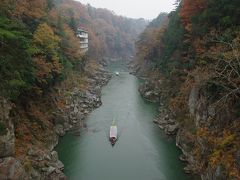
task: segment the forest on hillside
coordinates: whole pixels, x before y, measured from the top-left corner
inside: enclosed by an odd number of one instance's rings
[[[227,0],[182,0],[178,2],[176,10],[167,15],[162,14],[156,19],[157,25],[150,24],[140,36],[136,44],[137,48],[137,55],[135,59],[135,69],[139,75],[145,75],[154,82],[157,93],[159,93],[162,101],[172,113],[175,118],[180,125],[177,137],[183,142],[182,149],[188,160],[191,165],[189,168],[193,172],[201,175],[203,179],[240,179],[240,163],[239,159],[240,139],[240,135],[239,131],[240,125],[240,38],[240,1],[236,0],[229,1]]]
[[[102,86],[110,79],[110,74],[105,71],[103,67],[106,59],[130,59],[135,51],[134,42],[140,32],[143,31],[148,22],[143,19],[132,19],[119,16],[108,10],[95,8],[88,5],[83,5],[79,1],[69,0],[0,0],[0,124],[0,179],[67,179],[63,172],[64,164],[58,159],[58,155],[54,148],[58,142],[58,137],[63,135],[72,128],[81,128],[85,117],[94,109],[101,105],[100,91]],[[83,29],[88,32],[88,53],[83,53],[80,48],[80,41],[77,37],[77,28]]]
[[[79,2],[71,0],[38,0],[32,1],[28,0],[16,1],[1,0],[0,15],[0,93],[10,100],[15,100],[31,91],[33,96],[40,93],[49,87],[66,78],[68,72],[74,69],[82,69],[85,63],[86,59],[80,51],[79,46],[79,41],[76,37],[76,31],[79,26],[89,32],[89,46],[88,59],[101,60],[105,57],[129,57],[133,55],[134,51],[134,41],[139,33],[145,28],[147,22],[142,19],[130,19],[113,14],[111,11],[104,9],[97,9],[89,5],[85,6]]]
[[[99,92],[101,88],[109,79],[110,75],[105,72],[101,65],[105,57],[130,59],[135,55],[133,63],[136,74],[147,79],[146,86],[151,86],[158,100],[170,115],[165,117],[171,117],[175,126],[176,143],[183,153],[182,160],[188,162],[186,172],[200,175],[202,179],[240,179],[240,29],[240,0],[177,0],[175,10],[168,14],[162,13],[150,23],[143,19],[132,19],[116,15],[111,11],[104,9],[98,9],[73,0],[0,0],[0,147],[1,169],[5,170],[4,178],[10,175],[16,176],[20,174],[17,170],[21,171],[24,177],[50,177],[52,169],[48,167],[53,163],[59,173],[63,168],[57,157],[57,153],[52,151],[57,142],[58,136],[62,135],[73,126],[80,121],[95,108],[101,105]],[[89,51],[85,54],[80,51],[79,39],[75,36],[78,26],[87,31],[89,36]],[[14,173],[8,173],[9,169],[15,169]],[[4,176],[0,172],[0,179]]]

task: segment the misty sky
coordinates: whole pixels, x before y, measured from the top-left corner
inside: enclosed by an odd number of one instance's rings
[[[77,0],[84,4],[88,4],[87,3],[91,4],[91,6],[98,8],[105,8],[114,11],[117,15],[121,15],[132,18],[138,18],[153,19],[157,17],[160,12],[169,12],[174,9],[174,4],[176,0]]]

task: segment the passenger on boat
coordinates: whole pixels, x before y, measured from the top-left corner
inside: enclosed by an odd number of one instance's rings
[[[111,137],[110,140],[110,141],[113,146],[116,142],[116,138],[115,137]]]

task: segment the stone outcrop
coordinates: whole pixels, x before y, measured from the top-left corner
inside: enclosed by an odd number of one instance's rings
[[[145,99],[151,102],[159,102],[160,100],[160,95],[158,89],[156,87],[156,83],[154,83],[150,81],[146,81],[139,87],[138,91],[139,89],[139,92],[144,98]]]
[[[12,120],[9,115],[11,108],[12,104],[5,99],[0,97],[0,158],[1,158],[14,155],[15,147],[15,143],[14,126]]]
[[[92,112],[95,109],[102,105],[101,98],[101,87],[105,85],[110,80],[111,76],[111,74],[107,72],[102,68],[99,68],[94,74],[91,72],[87,72],[88,74],[87,85],[88,83],[88,88],[83,90],[83,89],[74,88],[72,92],[71,91],[64,101],[66,101],[66,105],[64,109],[54,113],[54,127],[55,131],[59,136],[63,136],[64,135],[66,131],[73,130],[77,132],[74,134],[79,134],[80,129],[85,126],[84,125],[84,120],[88,114]]]
[[[159,108],[159,114],[157,118],[155,118],[154,123],[156,123],[160,128],[164,130],[167,135],[176,135],[177,132],[179,127],[179,123],[176,121],[172,115],[172,113],[162,105]]]
[[[58,160],[58,154],[56,151],[52,151],[37,149],[33,147],[33,148],[28,151],[28,159],[27,164],[25,161],[25,165],[27,168],[27,177],[30,179],[62,179],[62,180],[66,179],[66,177],[63,172],[64,168],[64,166],[62,162]]]

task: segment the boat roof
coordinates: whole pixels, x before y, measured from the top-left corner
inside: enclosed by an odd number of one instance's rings
[[[114,137],[117,138],[117,126],[111,126],[110,129],[110,137]]]

